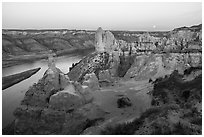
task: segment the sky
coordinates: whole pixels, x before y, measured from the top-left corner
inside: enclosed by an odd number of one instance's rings
[[[147,2],[143,3],[139,2],[126,2],[128,3],[121,2],[109,3],[111,2],[102,3],[96,2],[98,3],[88,2],[84,3],[58,2],[27,2],[29,3],[23,2],[2,2],[2,28],[5,29],[78,29],[95,30],[99,27],[109,30],[132,30],[141,31],[139,30],[148,31],[160,31],[171,30],[178,27],[186,26],[190,26],[202,23],[202,2],[169,2],[171,3],[165,2],[164,3],[158,2],[152,2],[154,3]]]

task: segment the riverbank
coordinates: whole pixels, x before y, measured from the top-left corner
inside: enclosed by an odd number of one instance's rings
[[[35,68],[37,69],[33,69],[26,71],[16,74],[8,76],[2,78],[2,90],[3,90],[16,84],[30,77],[39,71],[41,68]]]
[[[22,64],[30,62],[32,62],[43,59],[47,59],[48,57],[48,55],[53,54],[58,57],[61,56],[74,54],[78,54],[78,53],[86,55],[87,53],[95,51],[94,50],[94,48],[85,48],[83,49],[69,49],[53,52],[55,53],[48,53],[50,52],[42,53],[34,53],[22,55],[15,56],[11,55],[12,56],[7,56],[7,58],[3,58],[2,61],[2,68],[5,68],[13,66]]]

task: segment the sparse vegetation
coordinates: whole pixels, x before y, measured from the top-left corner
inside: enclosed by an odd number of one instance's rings
[[[202,96],[200,91],[202,87],[200,84],[202,79],[200,75],[192,81],[184,82],[182,80],[182,76],[175,72],[168,77],[164,78],[159,78],[155,82],[154,88],[152,92],[153,98],[151,104],[156,107],[152,107],[144,112],[140,117],[131,122],[108,127],[101,132],[101,134],[117,135],[118,134],[124,135],[127,134],[145,134],[166,135],[164,134],[173,135],[184,135],[201,134],[201,130],[202,122],[201,113],[197,111],[197,109],[190,102],[194,101],[198,102],[202,100],[196,96]],[[176,117],[177,121],[171,122],[170,117]],[[189,126],[189,124],[193,124],[193,126]]]

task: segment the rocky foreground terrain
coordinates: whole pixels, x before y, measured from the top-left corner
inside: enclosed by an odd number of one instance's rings
[[[96,31],[94,41],[92,41],[95,48],[95,52],[91,53],[80,61],[72,66],[68,74],[62,73],[59,68],[56,68],[53,56],[49,56],[49,67],[40,80],[27,91],[20,107],[16,109],[14,113],[16,120],[9,126],[3,130],[4,134],[92,134],[182,134],[202,134],[202,25],[178,28],[168,32],[143,33],[123,32],[116,32],[104,31],[101,27]]]

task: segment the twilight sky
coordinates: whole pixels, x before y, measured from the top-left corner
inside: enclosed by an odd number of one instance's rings
[[[84,3],[67,3],[55,2],[45,3],[39,2],[41,3],[28,2],[30,3],[20,2],[17,3],[13,2],[2,2],[2,28],[5,29],[66,29],[87,29],[96,30],[100,25],[103,29],[116,30],[145,30],[149,31],[164,30],[171,30],[177,27],[185,26],[189,26],[202,23],[202,3],[196,2],[195,3],[189,2],[181,2],[161,3],[156,2],[152,3],[148,2],[142,3],[131,2],[125,3],[116,2],[118,3],[92,3],[88,2]]]

